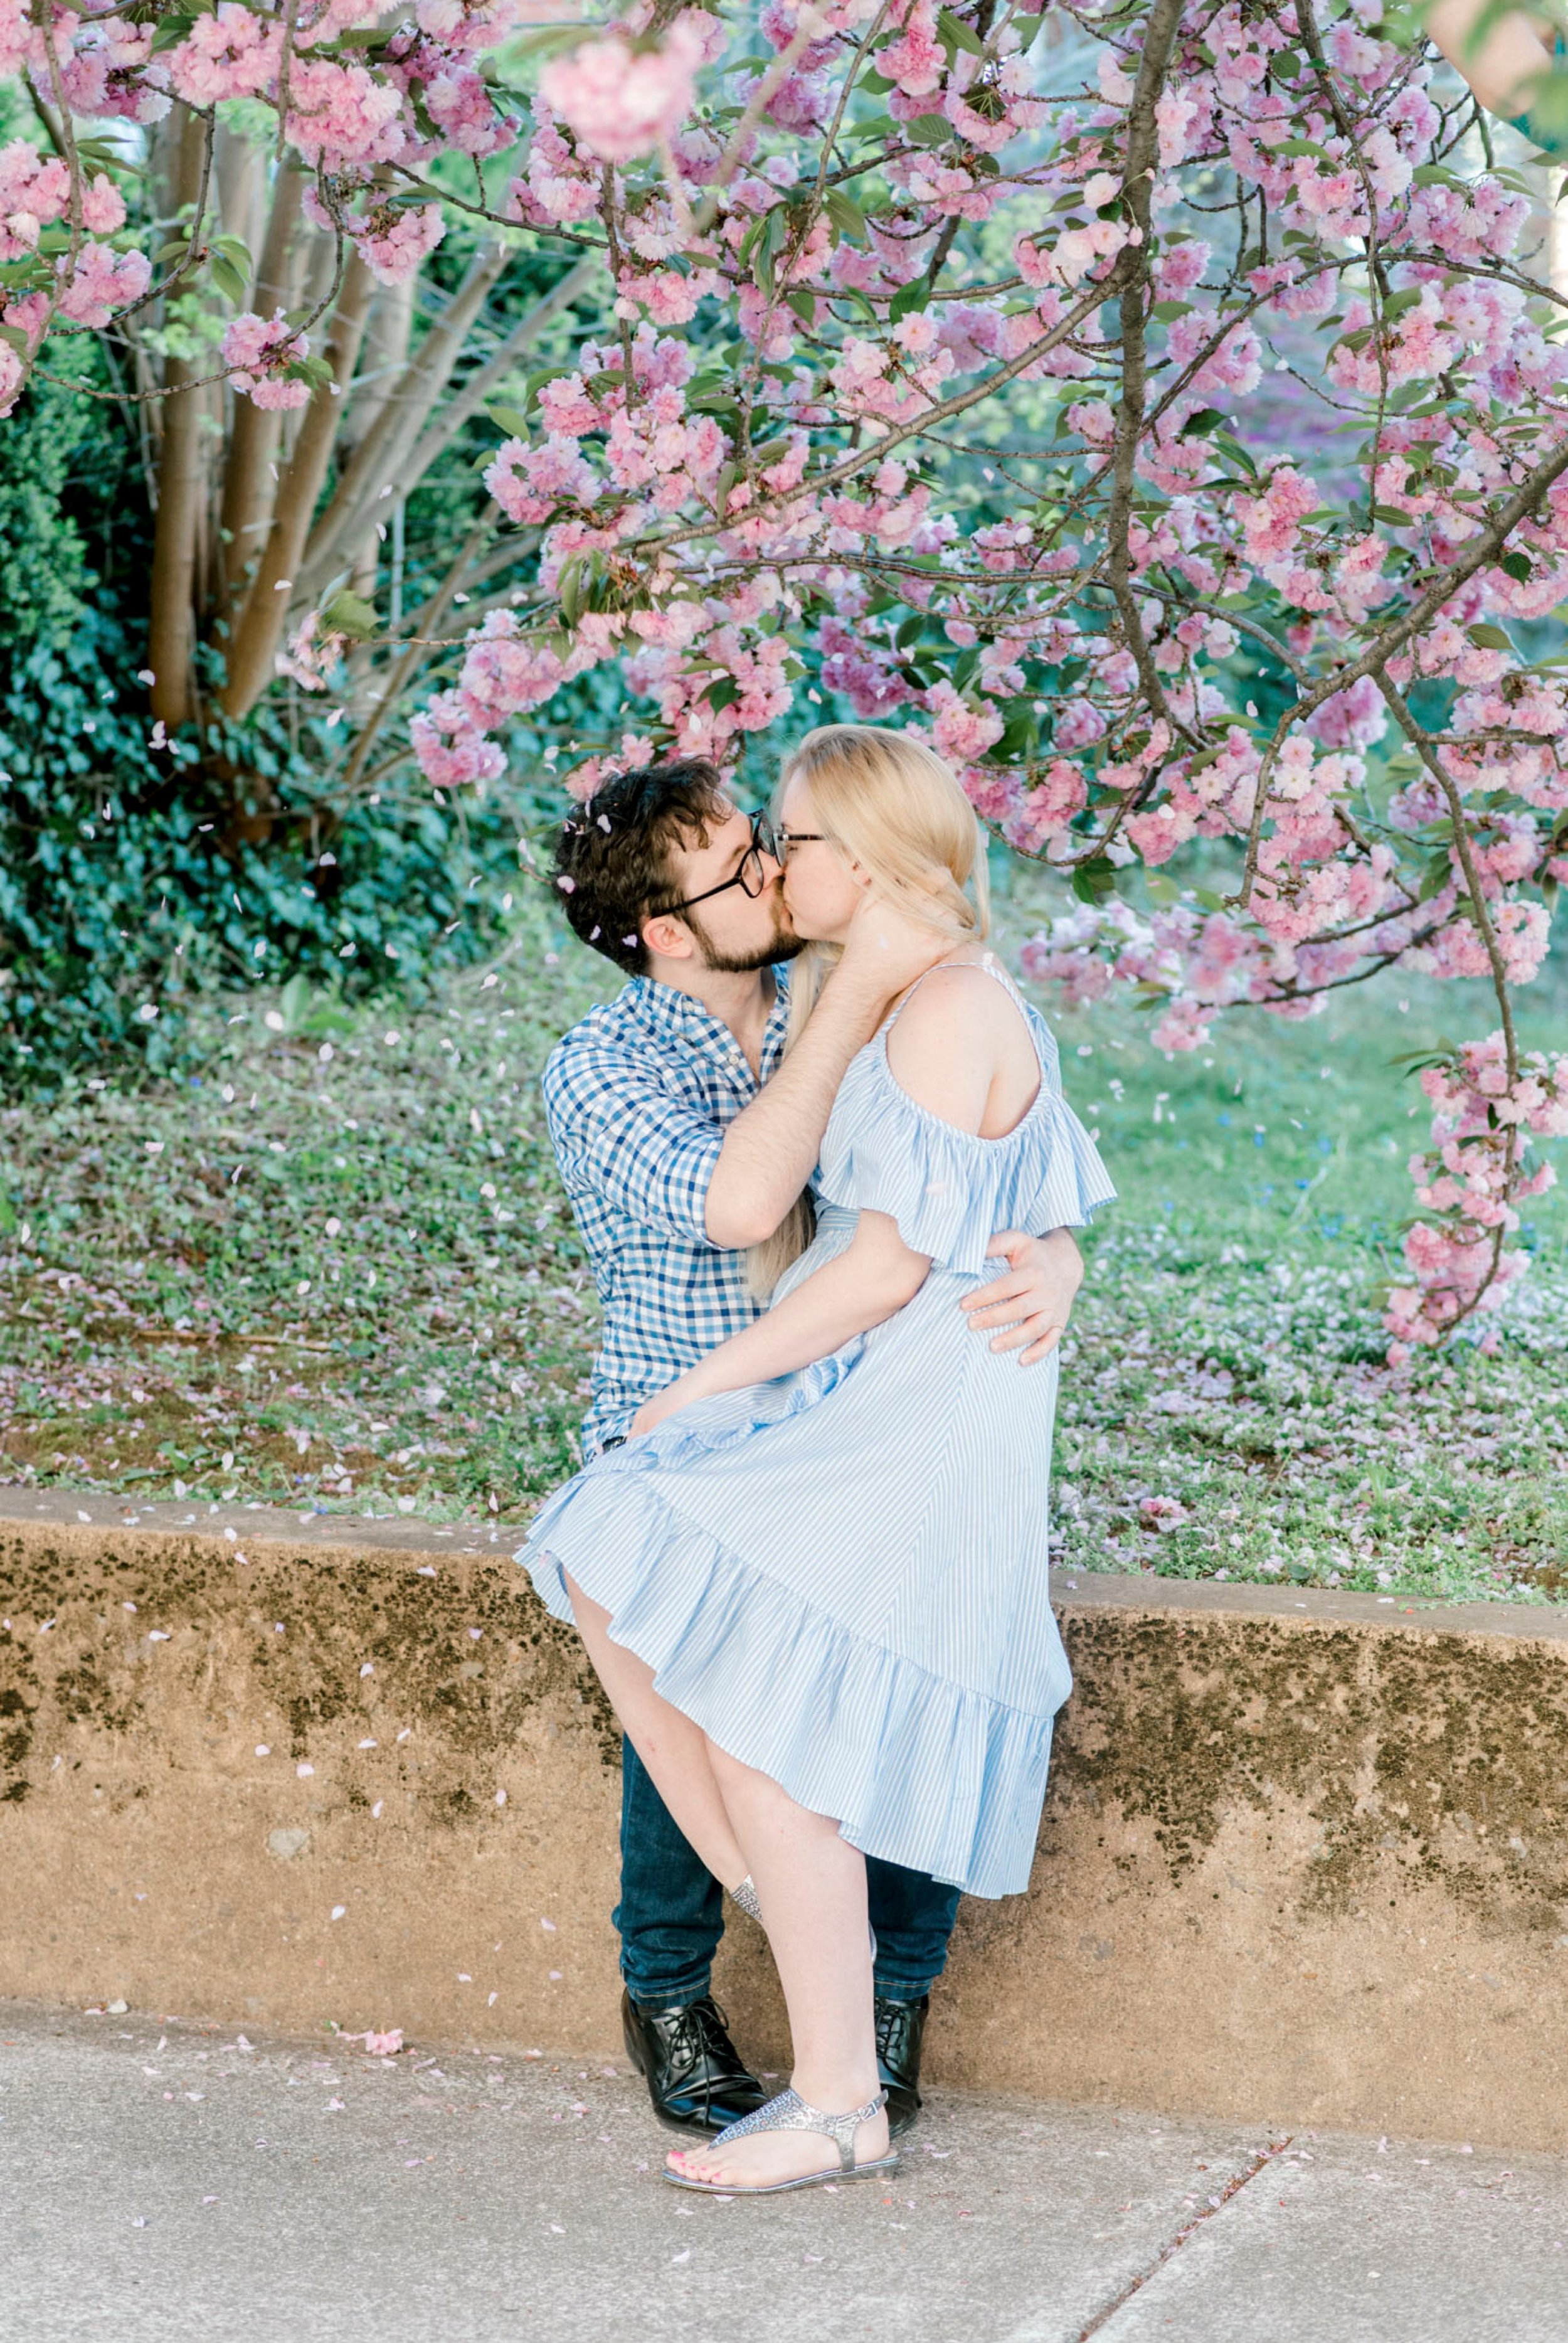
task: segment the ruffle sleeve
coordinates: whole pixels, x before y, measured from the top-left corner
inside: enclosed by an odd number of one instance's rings
[[[822,1146],[817,1191],[821,1201],[854,1210],[876,1210],[893,1217],[909,1248],[957,1272],[980,1273],[986,1266],[988,1246],[997,1232],[1010,1229],[1039,1235],[1065,1225],[1084,1225],[1096,1207],[1114,1200],[1115,1191],[1091,1138],[1065,1100],[1047,1063],[1036,1103],[1011,1133],[996,1141],[962,1131],[919,1104],[896,1082],[880,1047],[858,1060],[842,1088]]]

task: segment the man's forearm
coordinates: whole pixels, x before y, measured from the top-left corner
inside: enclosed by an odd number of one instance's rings
[[[837,973],[829,980],[803,1033],[758,1096],[729,1127],[705,1201],[705,1223],[710,1242],[726,1249],[745,1248],[771,1235],[803,1189],[814,1167],[834,1100],[850,1061],[875,1031],[884,1002],[842,982]]]

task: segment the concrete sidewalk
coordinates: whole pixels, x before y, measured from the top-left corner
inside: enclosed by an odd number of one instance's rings
[[[768,2204],[689,2199],[658,2182],[663,2135],[634,2076],[544,2056],[407,2053],[377,2060],[344,2040],[267,2041],[141,2013],[70,2014],[0,2004],[0,2338],[14,2343],[114,2337],[116,2343],[494,2343],[553,2332],[595,2343],[1562,2343],[1568,2335],[1568,2165],[1553,2159],[1305,2132],[1282,2144],[1244,2126],[939,2096],[910,2139],[897,2183],[813,2191]]]

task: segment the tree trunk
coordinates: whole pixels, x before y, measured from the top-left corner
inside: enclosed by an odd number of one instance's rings
[[[332,382],[319,387],[304,410],[291,459],[277,488],[273,526],[234,630],[229,649],[227,679],[218,699],[226,715],[239,719],[249,712],[270,681],[297,569],[317,499],[325,481],[347,388],[353,377],[375,281],[357,255],[349,262],[325,352],[332,369]]]
[[[254,141],[220,121],[215,138],[215,169],[218,192],[218,209],[223,233],[238,237],[255,258],[257,243],[264,231],[266,192],[266,159],[264,150]]]
[[[196,568],[203,494],[201,419],[203,397],[186,387],[206,368],[171,356],[164,367],[163,432],[157,471],[157,505],[151,577],[148,664],[156,679],[150,689],[151,713],[171,729],[190,720],[195,711],[194,674]],[[174,214],[198,199],[206,125],[181,106],[170,126],[169,195]]]
[[[239,395],[234,401],[234,418],[225,474],[219,525],[219,606],[238,600],[246,572],[261,552],[273,506],[273,468],[279,441],[278,412],[260,409],[248,398]],[[306,175],[294,161],[286,159],[278,168],[255,289],[255,309],[265,318],[290,304],[293,277],[292,262]]]
[[[339,436],[339,447],[346,464],[384,412],[407,364],[411,341],[417,280],[410,278],[378,290],[371,308],[353,402]],[[349,588],[369,603],[375,601],[381,548],[374,525],[366,533],[349,570]],[[369,646],[358,646],[347,656],[351,708],[357,711],[374,670],[375,653]]]
[[[344,472],[328,508],[310,537],[298,589],[306,600],[317,601],[334,577],[347,568],[388,498],[382,492],[407,485],[401,478],[403,461],[447,386],[467,344],[467,334],[512,256],[507,251],[481,248],[441,317],[426,336],[409,364],[397,377],[395,389]]]

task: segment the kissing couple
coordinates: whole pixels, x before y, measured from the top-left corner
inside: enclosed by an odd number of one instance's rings
[[[557,1045],[543,1080],[551,1134],[604,1303],[582,1470],[544,1505],[518,1555],[551,1614],[575,1624],[624,1729],[621,1934],[626,2045],[665,2121],[710,2137],[670,2151],[664,2177],[706,2193],[762,2194],[893,2169],[892,2138],[917,2113],[922,2028],[961,1892],[996,1898],[1028,1887],[1056,1714],[1071,1679],[1048,1598],[1048,1497],[1059,1337],[1082,1271],[1070,1230],[1115,1192],[1060,1089],[1055,1040],[989,950],[983,833],[954,773],[914,731],[837,724],[810,732],[784,765],[773,822],[738,810],[712,765],[688,759],[608,779],[561,830],[556,872],[573,930],[632,979]],[[792,2028],[791,2087],[770,2098],[740,2060],[709,1989],[726,1893],[767,1930]]]

